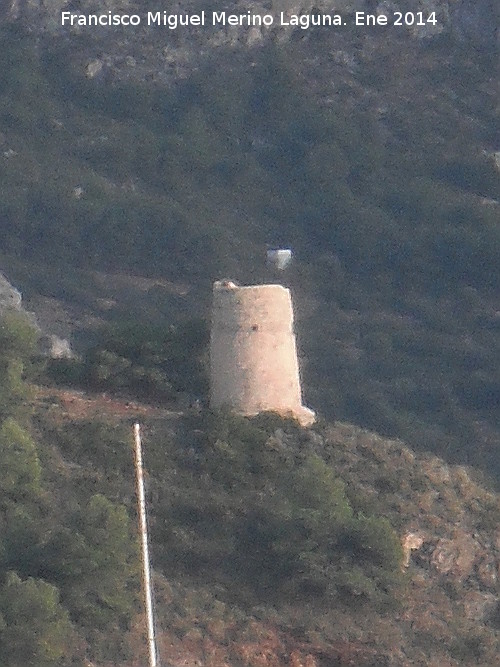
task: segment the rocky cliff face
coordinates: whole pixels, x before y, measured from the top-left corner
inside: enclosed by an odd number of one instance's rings
[[[337,0],[332,3],[325,0],[270,0],[270,2],[251,2],[247,0],[223,1],[212,4],[209,9],[239,13],[245,13],[250,10],[255,13],[278,13],[283,12],[287,15],[314,12],[338,12],[347,14],[357,11],[365,11],[370,13],[400,11],[404,12],[435,11],[444,30],[451,30],[475,40],[488,41],[494,34],[497,26],[498,8],[494,0],[380,0]],[[0,16],[3,21],[23,21],[34,26],[37,22],[42,29],[55,29],[54,23],[60,23],[60,12],[64,10],[83,13],[105,12],[136,13],[159,9],[153,2],[145,6],[137,0],[112,0],[103,6],[91,0],[58,0],[48,3],[41,0],[0,0]],[[168,12],[193,12],[208,8],[206,4],[196,0],[169,5]]]
[[[350,18],[355,10],[392,16],[393,12],[435,12],[437,23],[422,26],[410,25],[390,34],[389,40],[405,35],[416,41],[426,41],[445,36],[470,45],[481,52],[498,49],[498,7],[494,0],[386,0],[338,0],[332,4],[323,0],[273,0],[269,2],[223,1],[214,4],[210,9],[237,14],[272,14],[275,18],[274,26],[188,26],[174,31],[164,27],[145,27],[144,23],[136,28],[83,28],[76,26],[61,26],[61,11],[68,11],[84,14],[112,12],[145,15],[148,10],[159,11],[154,4],[145,5],[137,0],[110,1],[103,7],[92,0],[58,0],[48,3],[37,0],[0,0],[0,23],[21,25],[33,33],[47,35],[64,40],[71,35],[78,35],[79,39],[72,44],[75,58],[81,66],[82,73],[91,78],[108,74],[115,78],[132,78],[138,80],[159,80],[167,83],[185,75],[205,62],[210,52],[228,49],[248,50],[273,41],[281,43],[296,40],[313,40],[325,37],[321,27],[306,29],[291,25],[277,27],[277,18],[283,13],[284,17],[314,13],[337,13]],[[198,0],[190,1],[168,7],[168,13],[195,13],[208,8]],[[352,60],[352,37],[335,33],[335,42],[340,44],[346,62]],[[387,32],[379,31],[376,35],[386,41]]]

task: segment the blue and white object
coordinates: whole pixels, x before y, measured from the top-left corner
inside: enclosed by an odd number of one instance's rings
[[[287,268],[290,264],[292,260],[293,254],[291,249],[285,249],[282,248],[278,249],[271,249],[267,251],[267,261],[268,265],[273,267],[279,270],[283,270]]]

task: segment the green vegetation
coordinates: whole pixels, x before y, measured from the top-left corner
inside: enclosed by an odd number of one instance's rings
[[[1,346],[0,353],[1,383],[0,467],[0,663],[6,667],[56,667],[69,664],[81,665],[85,654],[104,657],[110,649],[116,655],[119,634],[129,623],[135,600],[133,571],[137,559],[130,519],[123,506],[89,490],[80,503],[75,497],[61,504],[60,480],[47,453],[48,444],[41,447],[31,434],[30,401],[26,370],[30,370],[37,333],[23,316],[9,311],[2,318],[0,325]]]
[[[205,313],[210,279],[227,275],[243,281],[270,279],[262,258],[265,244],[290,244],[299,259],[286,278],[297,293],[301,341],[308,364],[303,371],[312,405],[327,414],[396,436],[456,460],[478,463],[500,475],[498,449],[500,384],[497,292],[499,284],[500,245],[498,173],[484,146],[492,146],[497,119],[491,88],[491,62],[474,59],[448,41],[417,49],[401,43],[357,48],[358,74],[336,73],[312,81],[294,43],[252,50],[251,57],[221,50],[187,78],[167,88],[149,82],[85,80],[70,45],[2,28],[0,35],[0,240],[4,264],[16,267],[31,291],[93,306],[91,270],[130,272],[185,283],[192,289],[190,318]],[[234,630],[238,616],[299,605],[298,617],[312,633],[317,614],[330,609],[332,629],[343,613],[382,617],[401,597],[400,545],[392,526],[402,528],[404,504],[420,492],[412,517],[429,512],[430,479],[416,470],[410,481],[399,476],[393,460],[385,464],[371,441],[350,459],[341,441],[314,446],[314,436],[271,414],[251,420],[204,412],[175,424],[153,423],[149,464],[155,567],[181,589],[168,617],[178,632],[192,631],[204,604],[212,622],[224,620]],[[80,667],[85,660],[125,662],[129,649],[127,636],[137,604],[135,517],[128,428],[100,422],[59,422],[49,409],[32,416],[28,380],[37,369],[32,359],[36,334],[25,318],[10,312],[0,321],[0,663],[6,667]],[[55,361],[47,372],[58,382],[166,401],[182,393],[205,395],[206,324],[186,318],[179,325],[161,290],[145,292],[140,299],[173,327],[137,324],[143,307],[126,302],[79,361]],[[466,622],[451,653],[468,662],[496,654]],[[455,493],[443,486],[433,519],[455,512],[470,491],[466,479]],[[477,529],[493,530],[498,507],[471,495]],[[310,94],[315,84],[329,93]],[[193,599],[182,599],[192,583]]]
[[[321,457],[312,451],[300,453],[301,430],[294,421],[285,421],[276,415],[264,415],[251,419],[220,413],[203,412],[200,416],[192,416],[167,435],[160,423],[148,450],[149,490],[155,500],[152,505],[153,547],[155,565],[171,580],[189,580],[214,587],[223,586],[227,603],[236,596],[239,605],[248,610],[259,604],[282,604],[299,599],[322,607],[332,604],[357,608],[365,606],[384,612],[393,605],[402,591],[403,581],[400,575],[401,548],[398,537],[385,519],[364,515],[353,510],[341,481]],[[48,437],[56,442],[64,457],[91,471],[79,480],[80,493],[106,493],[112,498],[129,496],[133,482],[124,447],[122,429],[95,422],[81,422],[54,429]]]
[[[68,655],[73,637],[73,629],[66,611],[60,604],[57,588],[37,579],[29,578],[23,581],[12,571],[7,577],[1,589],[0,602],[0,629],[1,647],[0,652],[3,664],[9,667],[53,667],[60,664]]]
[[[491,540],[498,522],[498,498],[476,486],[464,469],[449,470],[436,460],[417,458],[401,445],[346,425],[322,425],[304,430],[295,422],[269,413],[250,418],[201,410],[143,418],[153,560],[163,642],[212,642],[234,652],[234,662],[246,641],[262,642],[270,633],[302,633],[312,647],[335,660],[348,627],[353,637],[380,629],[384,651],[393,650],[386,628],[398,635],[398,610],[412,608],[401,567],[400,533],[415,519],[437,532],[456,529],[456,516]],[[24,400],[25,411],[19,413],[15,404],[0,426],[0,663],[6,667],[82,667],[88,660],[108,665],[135,664],[144,649],[137,592],[139,580],[130,420],[66,420],[55,404]],[[438,599],[454,595],[451,615],[459,630],[447,629],[445,641],[438,641],[439,629],[415,635],[411,649],[447,652],[466,662],[477,652],[492,665],[497,654],[494,633],[488,625],[476,633],[473,620],[463,616],[461,586],[441,588],[436,578]],[[2,325],[6,341],[23,321],[9,315]],[[17,361],[30,370],[31,345],[18,346]],[[359,665],[372,664],[369,654],[357,658]],[[19,391],[26,390],[25,376],[21,374]],[[141,355],[148,347],[139,335]],[[438,499],[429,512],[428,499]],[[132,342],[121,333],[116,340]]]
[[[14,256],[31,267],[20,271],[29,287],[48,295],[88,302],[92,286],[84,278],[87,269],[129,271],[194,285],[190,317],[199,317],[200,301],[206,313],[207,288],[212,278],[228,275],[243,281],[270,279],[262,260],[265,243],[292,245],[301,265],[286,278],[305,300],[312,294],[321,306],[298,323],[307,362],[304,374],[311,404],[326,416],[347,420],[459,460],[478,464],[499,474],[497,449],[489,444],[498,432],[499,380],[496,361],[500,352],[495,297],[499,287],[500,229],[498,218],[499,179],[492,157],[485,152],[498,122],[490,84],[491,61],[480,56],[475,60],[449,40],[413,52],[408,43],[386,43],[369,55],[359,50],[359,73],[337,72],[342,81],[326,105],[303,84],[311,78],[298,43],[252,50],[252,67],[244,54],[218,52],[187,79],[168,87],[131,81],[86,80],[70,46],[57,39],[35,48],[31,39],[4,29],[0,35],[0,182],[0,241],[6,264]],[[107,340],[86,359],[85,380],[92,387],[141,389],[143,395],[169,396],[186,384],[166,357],[153,369],[154,354],[116,351],[114,341]],[[152,292],[140,299],[174,325],[176,317]],[[125,304],[123,318],[143,317],[142,304]],[[194,369],[194,390],[204,389],[198,369]],[[45,267],[32,279],[34,265]],[[400,100],[412,99],[410,112]],[[318,86],[326,85],[318,67]],[[387,61],[399,63],[387,72]]]
[[[98,342],[86,352],[82,360],[51,360],[48,365],[47,376],[58,383],[69,385],[79,384],[94,390],[128,391],[135,395],[152,400],[172,400],[181,392],[187,392],[193,396],[203,396],[207,394],[206,351],[208,332],[204,322],[191,320],[174,327],[146,325],[133,322],[105,326],[99,333]]]
[[[0,422],[11,416],[21,418],[26,414],[26,402],[30,396],[28,387],[24,380],[30,373],[37,335],[28,319],[14,311],[6,311],[0,322]]]
[[[236,594],[243,608],[300,599],[323,606],[334,604],[358,609],[367,606],[383,613],[394,604],[401,591],[399,540],[386,520],[354,512],[343,485],[323,459],[313,452],[300,452],[301,428],[272,414],[250,420],[225,414],[202,413],[189,419],[168,444],[161,435],[152,452],[154,474],[150,481],[150,492],[160,495],[153,512],[155,563],[168,577],[207,581],[227,587],[227,602]],[[60,424],[42,411],[35,413],[37,428],[33,429],[25,369],[31,369],[36,334],[22,315],[8,312],[0,324],[3,346],[0,359],[5,385],[12,387],[9,403],[4,402],[0,432],[0,661],[4,667],[82,665],[84,659],[127,659],[128,641],[123,640],[135,611],[138,582],[138,560],[133,528],[135,507],[129,430],[98,421]],[[110,328],[102,348],[132,358],[131,369],[140,364],[152,368],[159,355],[166,360],[182,360],[180,341],[204,341],[204,329],[190,324],[181,331],[159,338],[150,331]],[[141,383],[127,387],[142,390]]]
[[[388,280],[418,279],[418,287],[447,289],[456,282],[493,290],[499,275],[495,269],[499,241],[494,208],[479,205],[471,195],[498,197],[498,180],[492,160],[476,153],[475,143],[449,137],[446,153],[429,143],[429,136],[447,132],[448,115],[452,112],[444,103],[434,125],[424,131],[417,113],[389,120],[412,148],[411,160],[399,142],[383,143],[371,114],[361,109],[348,114],[339,100],[324,110],[304,95],[296,76],[292,52],[284,48],[263,50],[251,72],[244,61],[235,63],[232,74],[211,67],[171,90],[129,82],[107,85],[75,75],[65,44],[46,49],[40,61],[28,41],[3,33],[0,124],[17,154],[1,161],[3,248],[14,251],[23,243],[32,257],[87,266],[130,266],[151,274],[207,276],[237,266],[227,262],[231,253],[248,268],[251,257],[244,258],[242,242],[256,243],[287,238],[303,256],[334,251],[352,278],[366,287],[375,272]],[[76,186],[84,188],[81,198],[73,194]]]
[[[157,558],[166,572],[181,572],[197,579],[223,582],[231,579],[238,583],[241,604],[282,604],[286,600],[301,600],[319,605],[373,605],[380,610],[393,603],[402,584],[399,574],[401,554],[399,540],[386,520],[356,514],[349,503],[342,482],[320,456],[311,452],[301,455],[298,446],[302,432],[293,422],[287,423],[276,416],[264,415],[251,420],[222,413],[202,415],[198,425],[198,440],[186,451],[169,449],[165,461],[158,460],[160,475],[167,474],[167,466],[177,470],[175,486],[167,494],[160,488],[161,499],[156,508]],[[163,445],[157,445],[157,455]]]

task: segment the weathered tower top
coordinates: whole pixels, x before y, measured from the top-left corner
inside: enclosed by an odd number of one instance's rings
[[[211,373],[210,400],[212,408],[226,406],[243,415],[253,415],[265,411],[274,411],[285,416],[293,416],[303,425],[310,425],[315,419],[315,413],[302,405],[299,370],[293,326],[293,309],[289,290],[278,284],[247,286],[238,286],[233,282],[226,280],[214,282],[210,359]]]

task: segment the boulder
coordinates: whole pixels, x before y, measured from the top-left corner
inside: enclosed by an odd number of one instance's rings
[[[484,593],[477,591],[468,591],[464,600],[464,608],[467,618],[474,621],[488,621],[494,613],[498,605],[498,597],[490,593]]]
[[[0,273],[0,314],[7,309],[21,310],[22,297],[21,292],[14,287],[7,279],[4,275]]]
[[[451,575],[458,581],[463,581],[472,573],[476,557],[481,548],[477,541],[462,529],[457,529],[451,539],[440,539],[437,543],[431,557],[431,564],[440,574]]]

